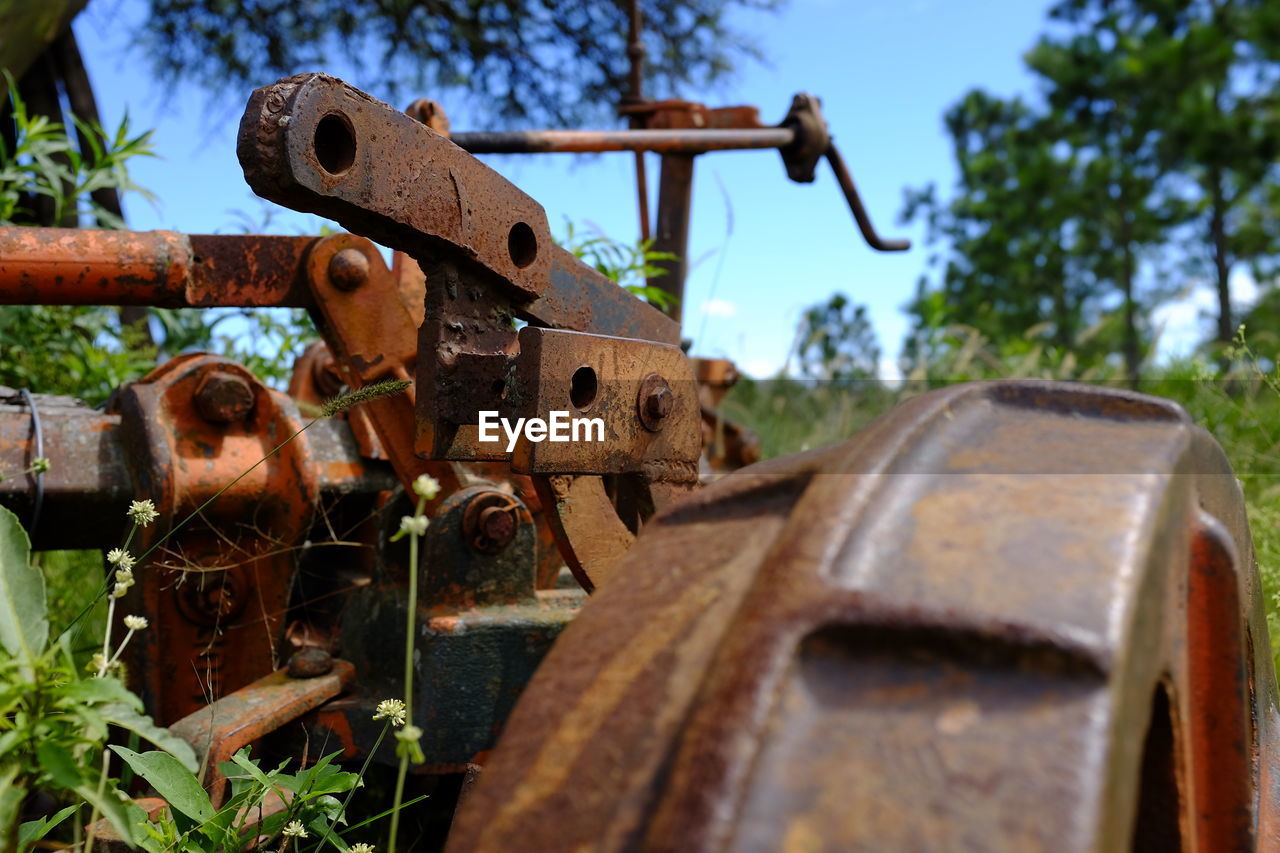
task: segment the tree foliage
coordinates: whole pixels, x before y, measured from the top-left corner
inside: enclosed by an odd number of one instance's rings
[[[836,293],[825,303],[813,306],[806,311],[800,321],[793,353],[797,360],[800,373],[807,378],[839,383],[877,378],[881,352],[865,305],[854,303],[842,293]]]
[[[906,356],[914,359],[947,324],[962,324],[995,341],[1015,340],[1040,323],[1057,346],[1067,346],[1094,327],[1080,364],[1115,359],[1135,378],[1156,334],[1149,318],[1155,306],[1191,284],[1212,284],[1219,300],[1215,339],[1229,344],[1235,327],[1228,283],[1232,268],[1245,261],[1257,272],[1270,271],[1280,252],[1276,157],[1280,144],[1280,30],[1275,5],[1255,0],[1062,0],[1050,10],[1050,27],[1023,59],[1040,83],[1037,99],[1005,99],[980,91],[969,92],[945,114],[959,175],[950,199],[942,200],[935,186],[908,191],[903,217],[927,222],[929,241],[942,246],[909,309],[916,321]]]
[[[190,79],[215,92],[241,94],[278,76],[326,67],[339,60],[355,66],[361,87],[400,96],[408,84],[415,94],[439,95],[450,90],[471,94],[478,113],[488,118],[549,120],[558,124],[573,124],[607,115],[627,87],[628,4],[614,0],[307,0],[254,0],[240,4],[223,0],[151,0],[143,41],[158,77],[170,84]],[[742,60],[759,56],[755,42],[728,21],[733,8],[774,9],[785,0],[642,0],[648,84],[666,96],[687,85],[700,90],[722,78]]]

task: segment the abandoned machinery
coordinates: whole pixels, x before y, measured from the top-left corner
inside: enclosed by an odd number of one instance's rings
[[[306,307],[324,338],[297,363],[288,394],[267,387],[241,365],[210,354],[183,354],[117,391],[104,410],[23,391],[0,397],[0,468],[22,471],[36,454],[53,460],[49,472],[0,482],[0,499],[24,519],[36,548],[106,548],[119,542],[129,499],[153,499],[164,532],[266,456],[160,549],[127,601],[155,627],[128,645],[128,670],[150,713],[218,762],[245,745],[336,744],[345,763],[362,761],[380,729],[370,718],[377,700],[400,691],[405,608],[419,612],[413,707],[427,761],[414,770],[443,806],[448,850],[1280,850],[1276,690],[1263,606],[1239,487],[1218,445],[1174,404],[1134,393],[1042,381],[959,385],[912,398],[845,443],[757,464],[750,435],[715,414],[732,366],[685,356],[678,320],[636,299],[553,243],[542,206],[465,151],[650,150],[664,157],[655,240],[684,249],[693,158],[723,148],[777,148],[796,181],[828,159],[867,240],[882,250],[905,246],[876,236],[813,98],[799,95],[781,126],[764,127],[753,108],[710,109],[683,101],[638,105],[630,131],[455,135],[432,101],[400,113],[331,77],[305,74],[254,92],[239,129],[239,156],[251,188],[270,201],[337,220],[352,233],[313,238],[0,228],[0,303]],[[558,411],[603,422],[600,442],[483,441],[481,417],[553,420]],[[441,481],[419,566],[389,537],[409,485],[423,473]],[[269,451],[308,422],[298,409],[388,379],[413,380],[409,389],[319,421],[275,454]],[[685,271],[678,261],[665,287],[679,291]],[[411,572],[420,578],[418,601],[407,600]],[[389,267],[372,240],[397,250]]]

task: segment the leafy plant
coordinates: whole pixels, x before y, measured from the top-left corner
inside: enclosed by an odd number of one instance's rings
[[[123,801],[127,799],[112,780],[97,775],[95,766],[112,725],[159,746],[177,765],[191,772],[197,768],[192,748],[157,725],[143,713],[142,701],[113,676],[87,678],[78,673],[66,632],[50,643],[44,578],[30,560],[30,542],[15,515],[0,506],[0,845],[16,850],[20,835],[26,844],[36,841],[67,817],[63,812],[18,830],[18,818],[27,795],[43,789],[86,803],[105,816],[123,837],[131,836]]]
[[[218,767],[230,784],[230,796],[216,809],[194,775],[166,752],[139,753],[121,746],[112,746],[136,774],[148,782],[169,806],[151,819],[136,804],[129,807],[137,831],[132,837],[141,848],[152,853],[209,853],[243,850],[255,838],[260,846],[312,837],[329,838],[340,851],[350,850],[343,840],[331,832],[335,823],[345,823],[343,804],[333,795],[355,789],[361,778],[332,764],[337,752],[296,773],[285,773],[289,760],[267,771],[243,749]]]
[[[618,242],[602,234],[592,237],[579,236],[572,222],[566,222],[567,234],[561,245],[575,256],[638,297],[661,309],[665,309],[675,303],[675,297],[660,288],[648,285],[646,280],[666,274],[666,270],[656,264],[660,261],[675,260],[677,256],[671,253],[652,251],[652,240],[629,244]]]
[[[27,207],[33,197],[42,196],[52,200],[55,222],[87,215],[92,223],[104,228],[123,228],[124,222],[90,197],[97,189],[114,188],[121,192],[135,192],[149,198],[153,195],[132,181],[127,166],[131,158],[154,155],[150,140],[152,130],[131,137],[127,114],[113,134],[109,134],[97,123],[75,119],[76,125],[89,150],[84,153],[74,145],[65,126],[44,116],[30,114],[19,94],[13,78],[4,72],[16,135],[11,150],[0,137],[0,225],[21,225],[36,222],[34,211]]]

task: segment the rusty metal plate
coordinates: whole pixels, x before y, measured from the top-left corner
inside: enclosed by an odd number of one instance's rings
[[[646,524],[635,546],[555,646],[516,709],[480,781],[458,816],[449,850],[586,849],[598,851],[1276,849],[1280,846],[1276,688],[1261,596],[1238,485],[1217,445],[1174,404],[1151,397],[1062,384],[1001,382],[956,387],[914,398],[843,445],[760,464],[725,477]]]
[[[553,411],[568,412],[574,419],[603,420],[602,441],[536,441],[520,438],[511,456],[514,470],[530,473],[604,473],[645,472],[651,480],[694,481],[701,444],[700,413],[691,365],[679,347],[649,342],[527,327],[519,332],[520,355],[516,362],[516,397],[524,403],[519,412],[526,417],[548,420]],[[665,394],[665,414],[649,421],[645,407],[659,393]]]

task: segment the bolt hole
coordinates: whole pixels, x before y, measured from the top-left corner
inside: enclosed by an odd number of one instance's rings
[[[321,119],[316,128],[314,140],[314,152],[323,170],[331,175],[339,175],[347,171],[354,162],[356,150],[356,141],[352,130],[345,117],[338,114],[330,114]]]
[[[537,240],[532,228],[525,222],[517,222],[510,229],[508,241],[509,254],[512,261],[518,268],[524,268],[533,263],[537,256],[538,249]]]
[[[573,406],[579,410],[584,410],[590,407],[595,400],[598,390],[597,378],[594,369],[588,366],[584,366],[577,369],[571,378],[570,399]]]

